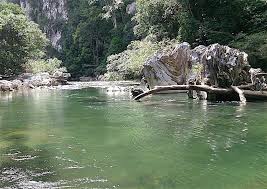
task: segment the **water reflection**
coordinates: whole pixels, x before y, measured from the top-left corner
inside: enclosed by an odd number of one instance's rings
[[[262,189],[267,187],[267,148],[266,115],[266,104],[248,103],[246,107],[235,103],[212,103],[205,101],[187,100],[185,95],[162,95],[150,97],[141,103],[131,101],[128,95],[110,95],[103,89],[82,89],[84,90],[61,91],[54,91],[38,90],[27,93],[15,94],[0,102],[0,188],[6,188],[116,188],[142,188],[146,189],[153,188],[213,189],[252,188]]]
[[[0,166],[1,174],[0,172],[1,187],[24,188],[36,188],[36,186],[44,186],[45,189],[55,185],[53,183],[40,181],[41,182],[36,182],[33,180],[43,178],[47,179],[52,178],[56,179],[55,175],[49,176],[56,170],[50,171],[53,165],[48,165],[53,162],[51,151],[44,149],[40,149],[38,146],[48,142],[49,138],[48,136],[49,132],[46,127],[49,122],[56,121],[55,123],[59,122],[65,117],[62,113],[62,101],[60,98],[56,99],[51,98],[53,93],[45,91],[40,91],[36,90],[30,92],[22,91],[18,93],[10,93],[0,99],[8,99],[8,104],[9,105],[0,109],[4,113],[1,115],[2,121],[0,125],[1,130],[0,134],[1,138],[0,143],[0,147],[1,157]],[[48,98],[51,100],[55,100],[57,104],[52,104],[54,107],[48,104],[44,99]],[[59,119],[53,120],[53,116],[51,116],[51,109],[56,109],[56,111],[52,114]],[[1,106],[7,102],[7,101],[2,101]]]

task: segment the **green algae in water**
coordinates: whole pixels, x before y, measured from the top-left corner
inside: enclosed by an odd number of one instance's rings
[[[69,91],[35,91],[31,93],[10,96],[1,100],[0,107],[0,188],[65,188],[108,188],[141,189],[247,189],[255,188],[260,189],[267,189],[267,103],[248,103],[245,107],[235,103],[213,103],[187,100],[186,95],[164,95],[146,99],[140,103],[131,101],[128,95],[107,95],[104,90],[96,89],[84,89]]]

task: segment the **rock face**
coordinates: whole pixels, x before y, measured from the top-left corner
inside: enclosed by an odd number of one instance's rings
[[[178,45],[177,46],[173,51],[162,53],[159,52],[145,63],[143,71],[145,77],[150,87],[150,88],[154,88],[154,86],[159,86],[172,85],[181,84],[185,83],[186,77],[185,71],[188,66],[188,62],[190,54],[190,45],[187,43],[183,43]]]
[[[214,44],[207,47],[203,46],[199,46],[191,50],[189,43],[183,43],[177,45],[174,49],[169,52],[159,52],[145,63],[143,71],[144,76],[151,88],[158,86],[172,85],[193,83],[200,84],[206,84],[218,87],[229,87],[232,85],[240,85],[245,84],[251,81],[249,70],[251,68],[248,62],[248,55],[244,52],[225,46]]]
[[[50,40],[53,47],[58,50],[61,50],[61,46],[59,42],[60,40],[62,35],[63,25],[68,19],[67,6],[67,1],[65,0],[8,0],[8,1],[19,4],[25,11],[29,18],[40,25],[42,29],[47,35],[47,36]]]

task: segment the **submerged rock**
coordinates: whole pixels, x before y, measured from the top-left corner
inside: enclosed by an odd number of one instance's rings
[[[119,92],[120,93],[124,93],[128,91],[129,91],[129,87],[117,86],[111,86],[107,88],[107,93],[114,93]]]

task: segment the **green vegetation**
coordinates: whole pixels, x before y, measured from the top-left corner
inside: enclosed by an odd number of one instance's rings
[[[267,36],[265,31],[267,27],[267,5],[266,1],[258,0],[227,0],[223,1],[219,0],[170,0],[166,1],[158,0],[137,0],[138,10],[135,17],[137,22],[137,24],[135,28],[136,34],[143,36],[154,34],[160,39],[164,37],[175,38],[175,37],[180,40],[190,42],[193,46],[202,45],[208,45],[214,43],[219,43],[225,45],[232,45],[248,52],[254,60],[253,62],[265,62],[265,68],[266,66],[266,56],[263,56],[263,49],[266,48],[266,38]]]
[[[55,58],[44,59],[47,57],[47,53],[46,49],[48,44],[48,41],[44,33],[40,30],[38,25],[27,18],[23,10],[17,5],[9,3],[0,2],[0,66],[1,66],[0,73],[1,75],[10,76],[18,74],[22,72],[37,73],[43,72],[47,72],[51,74],[57,70],[62,67],[62,61]]]
[[[106,60],[108,55],[119,53],[126,49],[127,46],[133,38],[131,15],[126,13],[126,6],[132,1],[125,1],[121,3],[118,1],[109,0],[105,1],[98,1],[76,0],[77,1],[68,0],[68,6],[69,20],[64,29],[63,40],[62,38],[63,44],[62,60],[74,77],[87,76],[96,76],[105,72],[106,68]]]
[[[218,43],[241,49],[248,53],[252,66],[267,69],[267,2],[263,0],[150,0],[66,0],[68,16],[68,22],[60,18],[52,20],[47,19],[42,13],[42,1],[31,0],[32,12],[30,16],[46,31],[49,37],[49,31],[63,31],[61,42],[62,47],[58,56],[76,79],[82,76],[90,76],[95,77],[105,74],[108,79],[135,79],[140,77],[141,69],[146,59],[150,57],[157,51],[165,48],[174,43],[186,41],[194,47],[200,45],[207,45]],[[8,41],[1,44],[1,64],[7,65],[5,69],[1,74],[10,74],[11,70],[15,73],[19,72],[22,64],[26,63],[29,59],[40,57],[44,53],[43,49],[46,43],[45,37],[34,23],[28,21],[21,10],[14,5],[1,5],[0,27],[1,41]],[[27,65],[33,70],[39,70],[32,67],[36,61],[32,61]],[[47,53],[54,55],[56,54],[49,48]],[[43,69],[44,61],[37,63]],[[15,41],[18,45],[11,44]],[[17,36],[18,32],[21,36]]]
[[[131,43],[124,52],[114,55],[109,56],[107,59],[108,66],[107,67],[107,74],[105,74],[105,79],[112,80],[124,80],[141,79],[140,77],[142,73],[142,68],[145,61],[158,51],[161,50],[166,50],[173,47],[173,46],[177,41],[173,40],[173,41],[166,40],[159,42],[158,41],[152,39],[156,37],[154,36],[149,36],[144,39],[144,40],[131,42]]]
[[[1,65],[0,74],[3,75],[12,75],[17,74],[23,71],[23,65],[28,61],[32,59],[36,59],[41,58],[44,54],[44,49],[47,43],[47,40],[45,36],[38,27],[38,25],[28,20],[24,13],[19,6],[12,4],[0,3],[0,67]]]
[[[36,73],[47,72],[51,74],[52,74],[61,67],[62,63],[62,61],[57,59],[58,58],[51,58],[53,59],[48,59],[46,60],[42,59],[34,60],[30,60],[25,64],[25,68],[26,72],[32,73]],[[66,69],[65,68],[62,69],[65,69],[64,72],[66,72]]]
[[[73,2],[69,2],[69,16],[70,20],[66,28],[64,42],[63,58],[66,65],[76,76],[86,75],[95,76],[102,74],[106,71],[106,64],[108,64],[106,77],[109,79],[137,79],[140,75],[142,66],[146,59],[153,55],[157,50],[165,47],[164,41],[173,40],[176,42],[188,41],[194,47],[198,45],[208,45],[214,43],[218,43],[238,48],[247,52],[250,56],[250,61],[253,66],[267,69],[267,56],[266,52],[267,44],[267,35],[266,31],[267,25],[267,5],[266,1],[258,0],[227,0],[223,1],[219,0],[136,0],[136,11],[134,16],[127,14],[126,7],[133,1],[106,0],[108,1],[94,1],[81,0]]]

